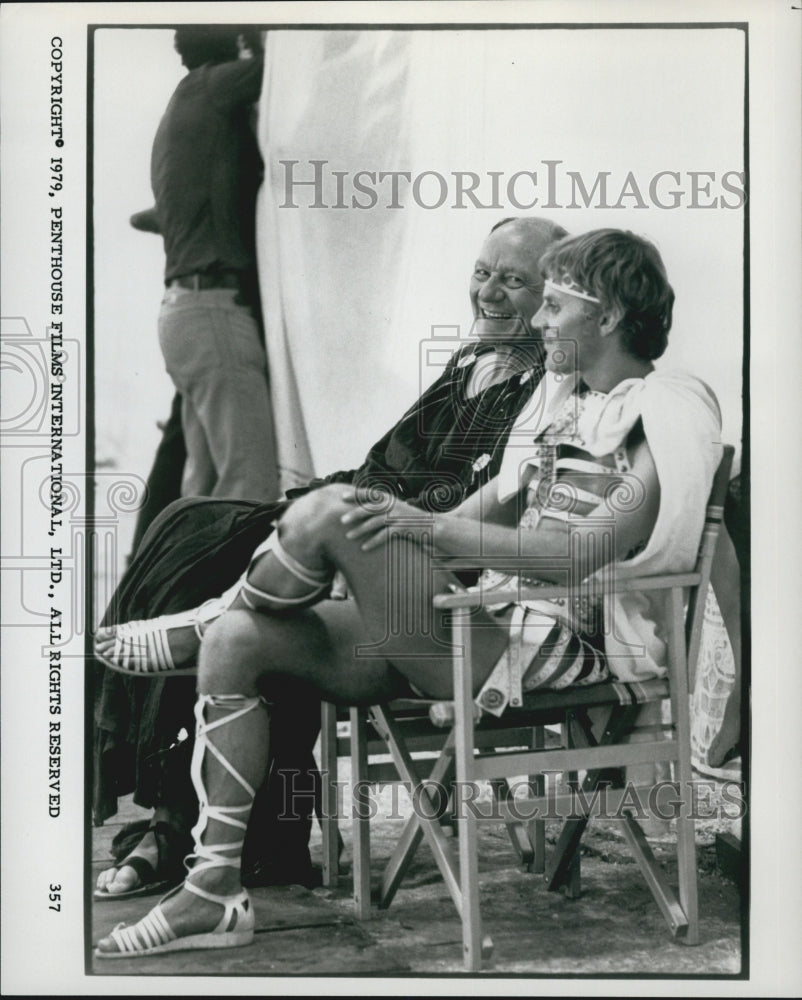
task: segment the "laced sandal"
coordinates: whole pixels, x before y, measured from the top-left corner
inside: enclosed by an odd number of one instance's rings
[[[195,853],[190,856],[200,861],[192,866],[184,883],[171,891],[139,922],[131,926],[119,923],[94,951],[95,957],[104,959],[131,958],[182,950],[228,948],[245,946],[253,942],[255,919],[249,895],[244,889],[235,894],[221,895],[209,892],[191,881],[192,876],[213,868],[232,867],[239,869],[247,818],[255,791],[208,738],[208,733],[241,717],[264,703],[261,697],[200,695],[196,704],[197,733],[192,765],[193,780],[199,793],[200,813],[193,834],[195,838]],[[183,888],[199,897],[223,906],[223,915],[213,930],[180,936],[171,928],[161,905]],[[214,756],[220,765],[248,794],[250,802],[239,806],[214,806],[209,804],[201,774],[203,756],[206,749]],[[205,845],[201,841],[209,818],[242,831],[242,839],[229,843]],[[207,703],[220,707],[231,707],[229,714],[211,723],[204,722],[203,711]],[[113,943],[117,950],[103,950],[104,941]],[[234,857],[226,857],[224,852],[234,852]],[[244,819],[237,818],[237,814],[246,814]]]
[[[129,675],[150,677],[168,674],[172,676],[195,675],[198,665],[176,666],[171,653],[168,634],[173,629],[193,627],[198,638],[202,640],[205,628],[227,610],[239,592],[243,581],[239,581],[220,596],[208,600],[198,607],[182,612],[115,625],[114,647],[110,654],[104,655],[95,650],[95,657],[111,670]]]
[[[254,935],[254,914],[247,891],[243,890],[235,896],[222,896],[207,892],[187,881],[183,887],[203,898],[223,906],[224,913],[216,927],[211,931],[186,935],[178,937],[170,926],[162,909],[162,904],[181,890],[182,886],[178,886],[169,893],[143,918],[135,925],[118,924],[111,932],[107,940],[112,940],[117,947],[117,951],[102,951],[98,945],[94,953],[96,958],[107,959],[131,958],[184,950],[242,947],[252,943]]]
[[[278,531],[274,531],[256,550],[251,560],[251,567],[257,558],[270,552],[289,574],[309,588],[305,593],[290,597],[266,592],[250,583],[247,572],[241,583],[241,598],[253,610],[279,611],[303,608],[316,603],[330,592],[335,573],[334,568],[323,570],[313,570],[301,563],[282,546],[278,536]]]

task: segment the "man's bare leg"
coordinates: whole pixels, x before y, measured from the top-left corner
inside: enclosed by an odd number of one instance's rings
[[[377,660],[355,669],[350,661],[353,637],[361,628],[356,608],[348,602],[327,604],[325,616],[312,613],[281,619],[238,610],[229,612],[210,627],[202,645],[199,674],[199,694],[214,696],[216,704],[205,707],[207,724],[221,720],[229,710],[218,706],[221,700],[232,696],[247,700],[258,696],[261,676],[293,661],[301,664],[299,672],[319,686],[324,693],[351,701],[384,699],[400,693],[400,678],[387,664]],[[232,845],[232,849],[218,852],[237,859],[245,830],[219,821],[212,814],[221,807],[239,809],[235,819],[247,824],[250,803],[247,793],[215,756],[196,742],[193,777],[200,771],[197,788],[205,823],[199,821],[200,841],[195,850],[203,851],[203,844]],[[253,789],[264,779],[269,746],[268,713],[261,706],[209,732],[209,739],[219,753]],[[160,903],[166,921],[178,937],[211,931],[221,921],[222,905],[200,898],[184,887]],[[187,877],[200,888],[216,895],[234,895],[241,890],[239,867],[215,867]],[[98,944],[99,953],[115,953],[120,950],[111,935]]]
[[[438,698],[451,694],[450,662],[437,629],[426,631],[416,627],[417,616],[427,615],[436,582],[424,571],[428,559],[415,542],[399,542],[397,555],[410,572],[402,576],[390,570],[387,554],[380,550],[362,552],[358,544],[347,540],[340,519],[344,507],[333,492],[319,491],[298,503],[283,522],[283,541],[292,556],[313,573],[336,567],[342,568],[358,602],[326,602],[313,612],[274,615],[232,609],[210,626],[201,649],[198,690],[201,696],[212,696],[207,722],[219,721],[226,712],[220,706],[226,698],[253,699],[258,695],[260,678],[270,673],[289,674],[312,683],[327,699],[351,704],[368,703],[389,699],[404,690],[399,672]],[[229,767],[223,766],[196,744],[196,754],[203,754],[198,791],[201,804],[200,841],[195,849],[203,856],[204,844],[215,843],[232,858],[239,857],[242,834],[214,817],[213,810],[232,807],[246,824],[250,805],[242,783],[254,789],[264,777],[269,738],[267,714],[258,708],[216,729],[212,741]],[[159,904],[165,920],[177,936],[211,931],[221,919],[221,904],[198,898],[186,885]],[[506,633],[488,619],[486,628],[477,630],[474,654],[480,667],[476,681],[479,686],[506,645]],[[203,890],[223,897],[240,891],[240,867],[215,867],[189,874],[188,881]],[[268,556],[254,568],[266,593],[283,595],[293,586],[282,560]],[[355,656],[356,648],[383,641],[392,660],[397,657],[398,670],[393,669],[383,657]],[[397,631],[389,613],[391,602],[412,616],[404,619],[409,628]],[[99,944],[101,954],[118,948],[111,936]],[[243,781],[231,778],[230,767]]]
[[[300,499],[286,512],[277,529],[283,547],[300,565],[317,574],[340,569],[357,604],[363,625],[362,637],[350,654],[359,663],[370,644],[420,689],[437,698],[452,696],[450,631],[446,622],[432,612],[433,595],[446,591],[454,578],[448,573],[432,570],[430,553],[414,540],[417,529],[407,531],[401,523],[395,537],[386,546],[362,552],[360,541],[348,539],[342,516],[354,508],[342,499],[343,487],[330,485]],[[507,645],[507,631],[483,611],[475,616],[475,623],[484,626],[473,631],[474,672],[478,690]],[[252,562],[248,575],[252,587],[261,589],[269,600],[273,594],[283,594],[294,581],[271,552]]]
[[[329,589],[331,574],[328,569],[309,577],[300,566],[301,579],[297,574],[299,570],[290,555],[283,549],[274,531],[257,549],[247,570],[240,580],[221,595],[191,609],[140,621],[123,623],[98,629],[94,643],[95,653],[106,665],[134,674],[157,674],[174,671],[188,672],[194,669],[203,631],[228,609],[253,609],[257,606],[249,596],[253,564],[277,559],[281,580],[281,593],[274,596],[269,610],[284,611],[296,610],[320,599]],[[281,573],[287,565],[296,567],[295,572]]]

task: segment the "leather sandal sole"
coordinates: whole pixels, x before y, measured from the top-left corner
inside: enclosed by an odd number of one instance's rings
[[[142,950],[109,952],[101,951],[96,948],[93,953],[96,958],[103,959],[123,959],[137,958],[157,954],[185,950],[201,949],[205,950],[246,946],[252,943],[254,938],[254,930],[235,932],[229,932],[222,934],[216,934],[211,932],[192,935],[175,939],[166,943]]]

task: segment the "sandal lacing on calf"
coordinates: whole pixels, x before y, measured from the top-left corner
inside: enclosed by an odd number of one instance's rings
[[[315,603],[330,590],[334,574],[334,567],[324,570],[313,570],[301,563],[283,547],[276,531],[256,549],[251,564],[261,555],[272,553],[284,569],[293,577],[311,589],[296,596],[283,596],[261,590],[249,582],[246,575],[241,582],[242,586],[241,597],[252,610],[273,610],[277,611],[304,607]]]
[[[195,708],[197,726],[192,765],[193,780],[198,791],[200,811],[198,821],[193,830],[196,851],[189,857],[200,859],[190,870],[184,883],[169,893],[141,920],[133,926],[117,925],[105,941],[115,943],[116,951],[101,950],[102,941],[94,953],[98,958],[127,958],[181,950],[240,947],[251,943],[254,935],[254,914],[248,893],[244,889],[232,895],[220,895],[209,892],[190,881],[195,876],[210,869],[226,867],[240,868],[240,859],[247,822],[235,815],[249,813],[255,791],[208,738],[208,733],[220,726],[233,722],[264,703],[260,697],[249,698],[241,695],[218,696],[200,695]],[[224,913],[212,931],[179,936],[174,933],[160,905],[176,894],[182,887],[201,898],[222,905]],[[249,797],[247,804],[235,806],[216,806],[209,804],[202,776],[202,762],[205,750],[209,751],[230,776],[239,784]],[[243,839],[227,843],[206,845],[201,842],[209,818],[243,831]],[[204,708],[207,703],[218,708],[231,708],[229,714],[211,723],[204,722]],[[234,857],[227,857],[223,852],[234,852]]]

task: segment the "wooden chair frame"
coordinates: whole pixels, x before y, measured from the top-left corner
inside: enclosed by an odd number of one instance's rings
[[[331,703],[323,702],[321,726],[321,761],[322,791],[319,817],[322,833],[323,859],[323,884],[332,887],[338,885],[343,844],[338,825],[339,811],[338,758],[350,757],[352,785],[363,788],[368,784],[400,783],[411,789],[426,781],[448,784],[454,776],[452,767],[445,772],[433,769],[438,759],[448,760],[447,744],[448,734],[430,722],[429,713],[436,701],[423,699],[402,699],[385,706],[342,709]],[[359,920],[371,918],[370,824],[368,815],[355,812],[352,818],[353,886],[354,911]],[[545,823],[539,820],[526,824],[510,817],[506,825],[513,848],[517,851],[520,863],[526,871],[541,872],[545,871]],[[484,742],[509,746],[542,745],[544,737],[542,727],[509,729],[501,736],[484,737]],[[409,757],[407,766],[399,769],[397,762],[385,760],[390,752],[385,712],[389,712],[393,730]],[[380,909],[389,906],[399,882],[387,874],[379,902]],[[495,783],[494,792],[499,801],[507,795],[508,787],[503,779]],[[437,843],[448,837],[451,821],[445,816]],[[338,722],[347,722],[347,734],[337,735]],[[419,774],[422,767],[428,768],[422,779]],[[479,734],[478,742],[483,743],[483,734]],[[386,758],[376,762],[377,755]]]
[[[433,606],[450,614],[452,627],[454,701],[446,703],[418,702],[418,722],[428,706],[440,725],[440,753],[424,776],[412,755],[416,746],[434,747],[432,731],[418,728],[417,742],[409,737],[403,715],[404,702],[373,706],[369,712],[372,729],[367,728],[364,710],[350,708],[351,738],[337,745],[334,706],[325,706],[322,755],[324,816],[334,817],[331,774],[336,788],[336,756],[350,748],[353,782],[377,780],[377,772],[367,765],[375,749],[391,754],[396,776],[428,802],[427,816],[437,811],[425,783],[455,780],[459,789],[489,780],[512,840],[531,869],[542,869],[544,834],[541,818],[526,824],[504,804],[508,776],[586,772],[580,789],[587,798],[604,782],[620,786],[606,791],[609,810],[622,809],[621,830],[673,935],[688,944],[698,944],[699,930],[691,767],[690,704],[700,643],[705,599],[722,517],[734,449],[726,446],[714,481],[696,565],[693,572],[617,580],[605,588],[607,593],[654,591],[666,595],[668,678],[639,685],[605,684],[525,696],[523,708],[506,711],[499,720],[484,715],[477,723],[471,663],[471,614],[488,603],[573,596],[562,585],[507,593],[438,595]],[[477,814],[471,809],[456,809],[458,862],[450,839],[438,821],[415,812],[408,821],[383,876],[379,907],[388,907],[422,839],[428,843],[462,920],[465,970],[478,971],[492,952],[492,941],[482,934],[479,899]],[[632,789],[621,788],[620,768],[664,762],[671,765],[679,788],[677,824],[678,891],[675,895],[632,812],[623,808]],[[549,889],[567,888],[569,896],[578,892],[578,848],[590,814],[565,820],[545,876]],[[370,916],[369,821],[354,819],[354,898],[358,917]],[[642,703],[661,703],[669,698],[672,722],[652,728],[646,741],[627,741]],[[545,798],[542,780],[527,803],[529,809],[571,810],[578,801],[573,793]],[[324,829],[324,877],[331,882],[336,873],[336,819]],[[544,748],[541,726],[559,723],[564,741],[560,748]],[[438,560],[446,567],[456,560]]]

